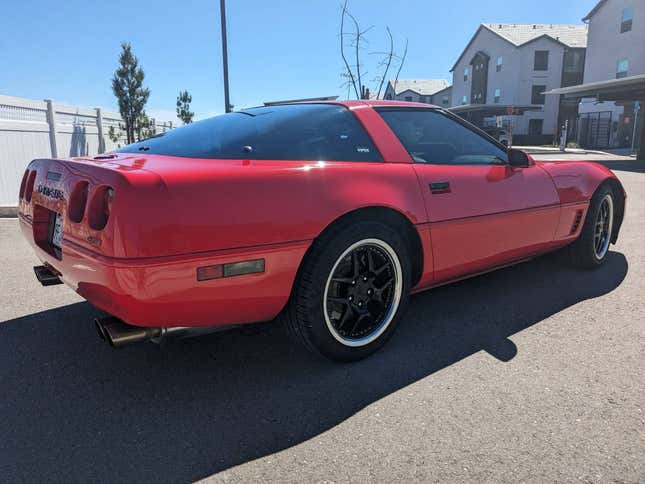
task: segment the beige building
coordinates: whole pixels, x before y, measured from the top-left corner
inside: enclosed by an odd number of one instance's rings
[[[584,77],[585,84],[624,78],[645,74],[645,0],[601,0],[583,19],[588,25],[588,43]],[[580,144],[588,148],[631,147],[634,128],[634,100],[598,103],[596,98],[585,98],[580,102],[577,139]]]
[[[585,25],[511,24],[481,24],[452,67],[453,78],[452,97],[453,111],[477,125],[484,126],[501,122],[508,129],[513,132],[513,144],[545,144],[553,141],[566,118],[574,122],[577,115],[577,103],[562,100],[556,96],[544,97],[544,91],[582,83],[588,29]]]

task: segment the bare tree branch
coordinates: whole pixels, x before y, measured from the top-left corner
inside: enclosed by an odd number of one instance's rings
[[[345,0],[343,7],[341,18],[340,35],[340,41],[341,55],[343,59],[347,72],[349,76],[355,92],[357,98],[360,98],[359,94],[354,76],[349,64],[346,58],[344,50],[344,22],[345,16],[347,12],[347,6],[348,0]]]
[[[408,39],[406,39],[406,42],[403,56],[402,57],[397,72],[394,83],[394,94],[396,97],[396,87],[398,82],[398,78],[403,65],[405,61],[407,55],[408,45]]]
[[[387,56],[387,63],[383,74],[381,78],[377,92],[377,99],[379,99],[383,85],[385,79],[386,79],[389,68],[392,60],[393,54],[393,39],[389,27],[386,27],[386,31],[388,35],[390,42],[390,47],[389,52]]]
[[[360,47],[361,33],[359,25],[355,17],[345,8],[344,13],[353,21],[355,28],[355,45],[356,67],[357,75],[356,75],[358,86],[360,93],[358,96],[358,99],[363,99],[363,87],[360,69],[360,58],[359,51]],[[347,0],[346,1],[345,5],[347,4]]]

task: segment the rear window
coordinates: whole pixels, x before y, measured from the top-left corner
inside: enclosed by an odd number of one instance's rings
[[[118,151],[126,153],[141,153],[196,158],[231,159],[260,159],[326,161],[382,161],[381,156],[361,124],[347,108],[337,105],[313,104],[297,104],[255,108],[218,116],[175,129],[158,136],[126,146]]]

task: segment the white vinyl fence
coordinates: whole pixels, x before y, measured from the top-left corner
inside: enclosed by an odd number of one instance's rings
[[[0,207],[15,207],[17,203],[19,187],[24,170],[30,161],[37,158],[61,158],[79,156],[91,156],[115,149],[126,144],[125,132],[121,129],[122,120],[119,114],[105,111],[64,105],[47,100],[40,101],[0,95]],[[156,133],[164,132],[173,128],[172,122],[154,122]],[[110,127],[118,138],[115,143],[110,137]]]

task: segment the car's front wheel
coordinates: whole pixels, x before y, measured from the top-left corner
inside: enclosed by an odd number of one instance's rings
[[[405,241],[399,233],[391,227],[379,222],[366,221],[339,227],[315,241],[299,273],[290,302],[283,315],[283,319],[290,333],[309,349],[331,359],[341,361],[353,361],[366,357],[381,347],[394,332],[407,301],[410,284],[410,257]]]
[[[615,203],[613,190],[609,186],[605,185],[599,188],[591,199],[585,221],[578,239],[567,248],[570,260],[573,265],[582,268],[594,268],[599,266],[603,263],[607,256],[612,237],[615,214]]]

